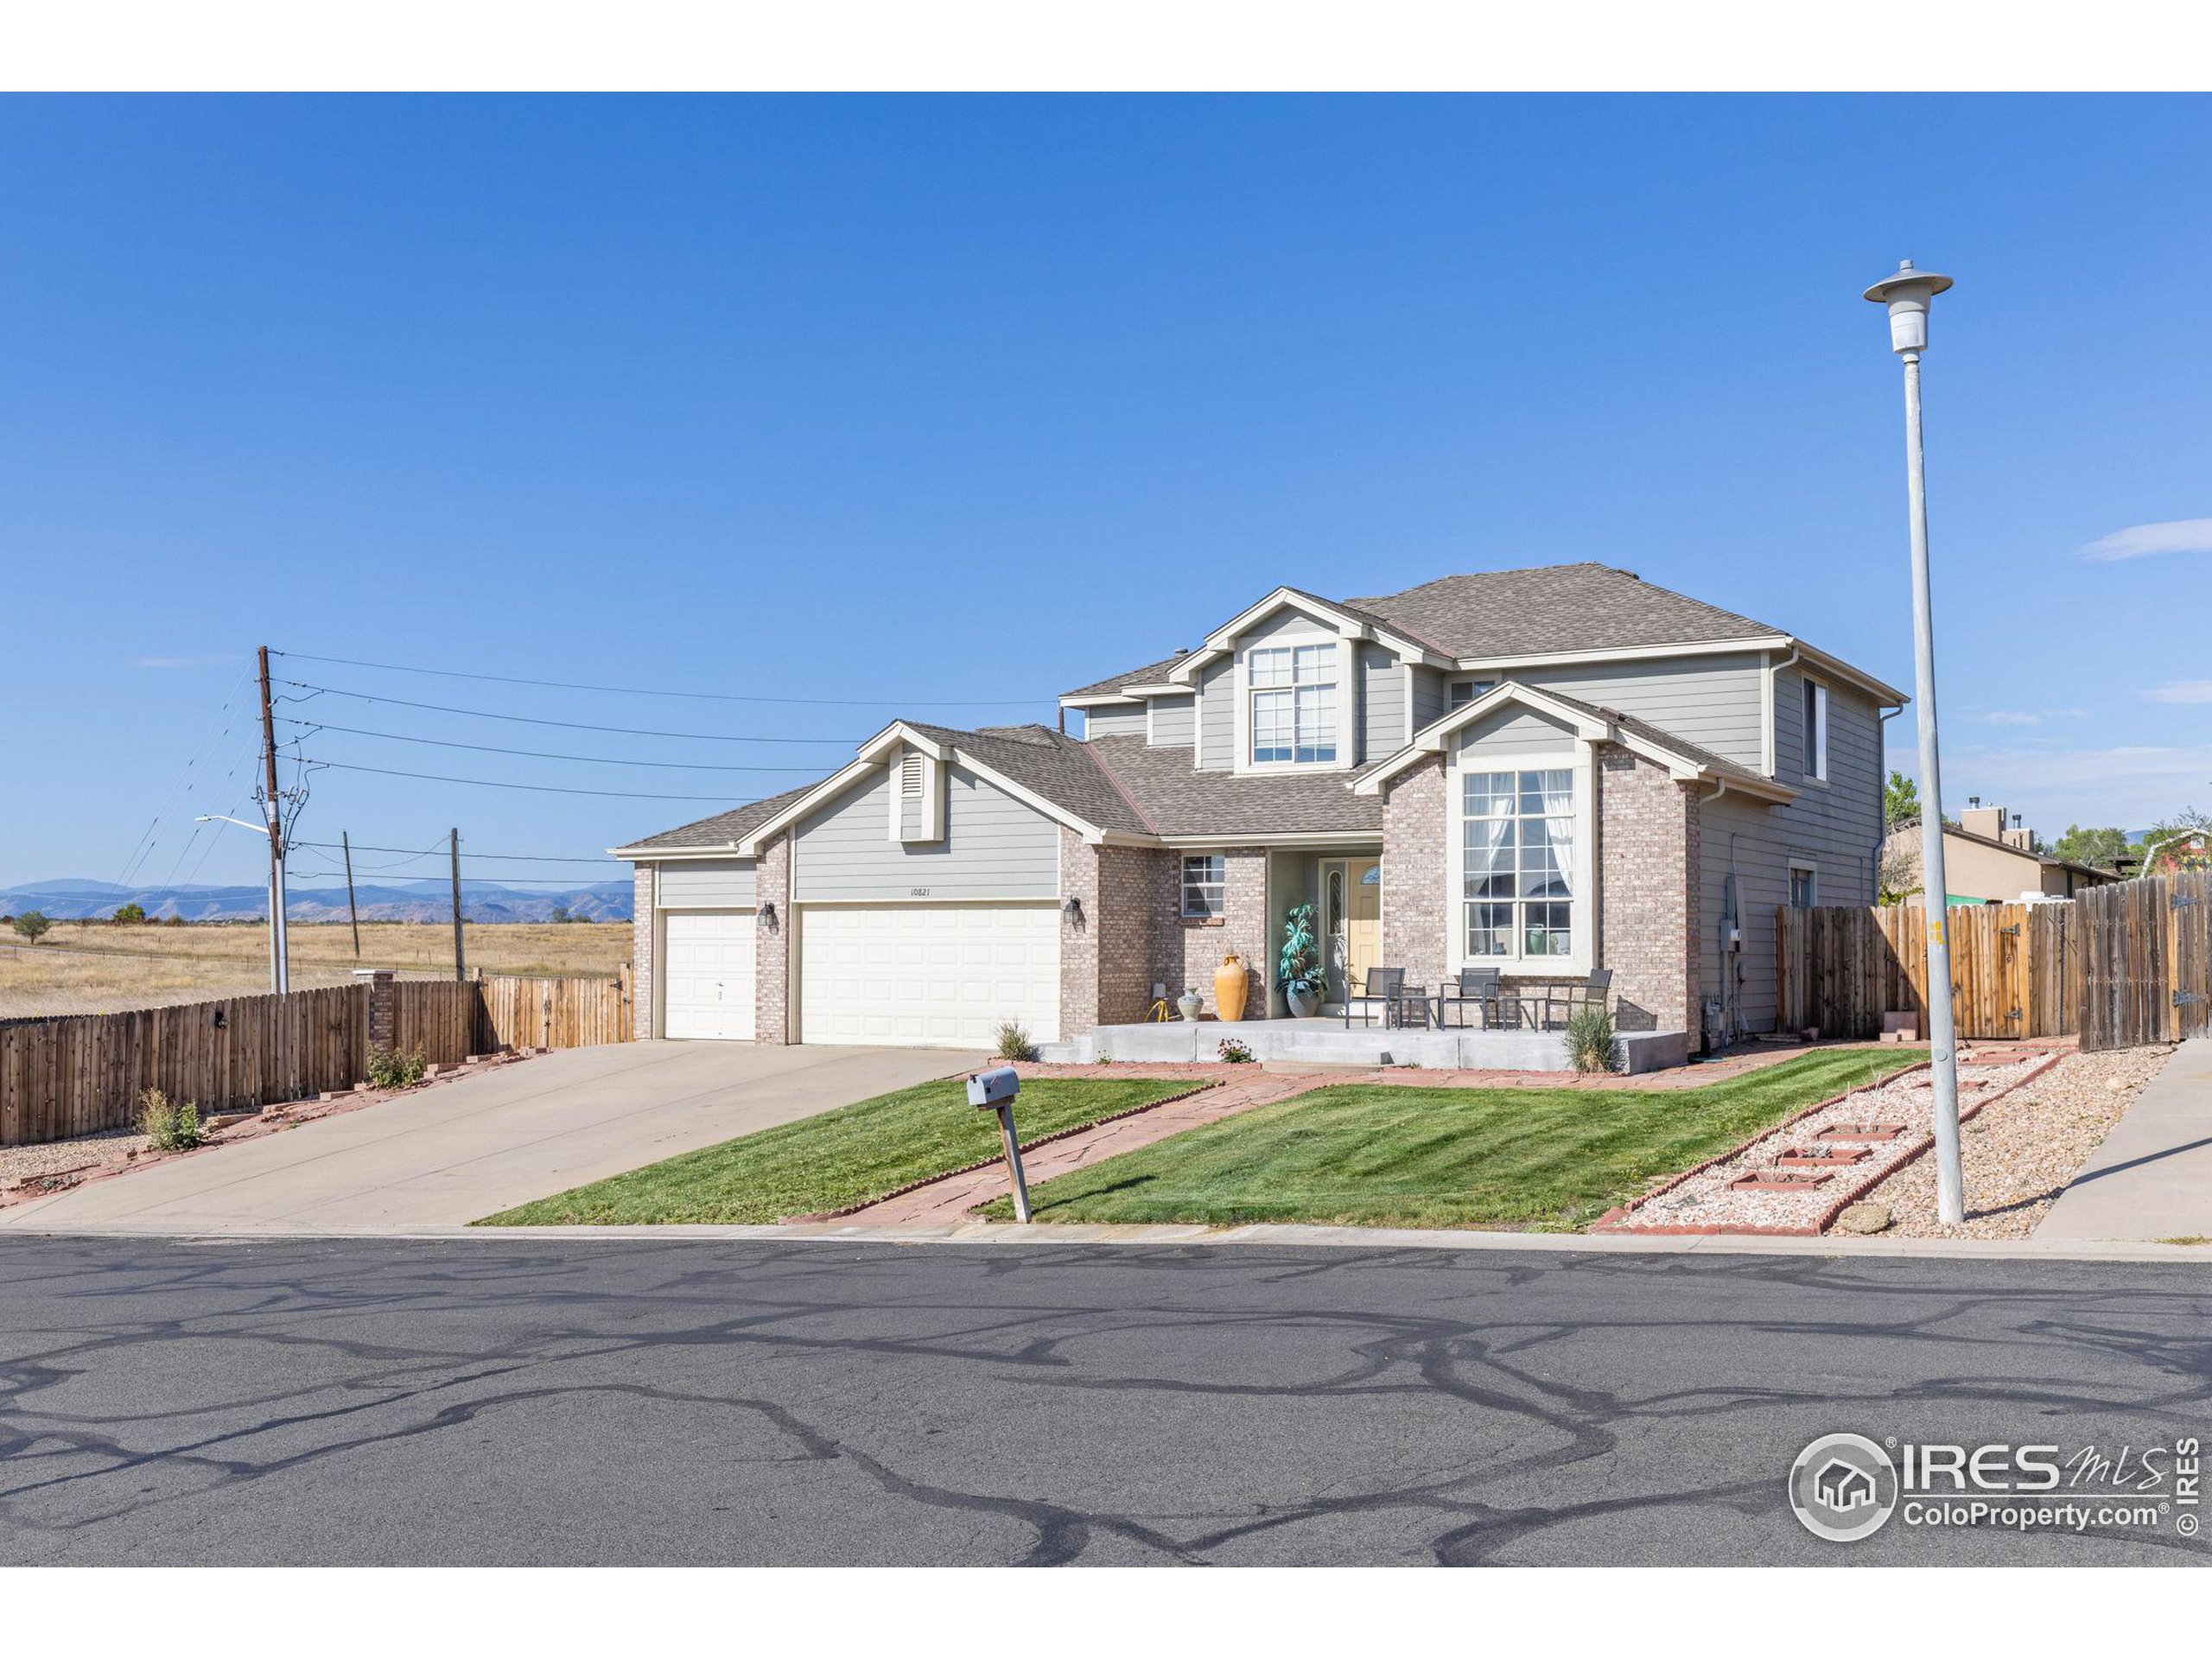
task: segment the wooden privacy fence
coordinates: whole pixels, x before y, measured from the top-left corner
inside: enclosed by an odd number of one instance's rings
[[[2190,870],[2093,889],[2075,900],[2085,933],[2080,1035],[2083,1049],[2110,1049],[2205,1036],[2212,1028],[2212,872]]]
[[[1885,907],[1782,908],[1777,921],[1781,1024],[1784,1029],[1815,1027],[1833,1037],[1868,1037],[1879,1033],[1886,1011],[1912,1011],[1925,1023],[1927,976],[1924,909],[1917,901]],[[1988,1039],[2065,1035],[2079,1029],[2082,927],[2073,904],[1954,906],[1948,909],[1955,1021],[1961,1037]]]
[[[628,1040],[633,1032],[627,976],[607,979],[564,980],[494,976],[467,982],[391,982],[380,988],[366,983],[104,1014],[0,1022],[0,1146],[43,1141],[126,1126],[135,1120],[142,1091],[156,1088],[177,1102],[195,1101],[205,1113],[244,1109],[350,1087],[366,1078],[377,993],[388,993],[394,1047],[442,1065],[502,1047],[563,1047]]]
[[[2069,904],[1954,906],[1948,909],[1955,1020],[1960,1036],[1980,1039],[2077,1034],[2084,1050],[2121,1048],[2212,1034],[2212,871],[2149,877],[2086,890]],[[1885,1011],[1910,1009],[1924,1016],[1926,968],[1923,908],[1910,903],[1889,907],[1783,908],[1778,913],[1777,945],[1781,1022],[1785,1029],[1814,1027],[1837,1037],[1878,1033]]]

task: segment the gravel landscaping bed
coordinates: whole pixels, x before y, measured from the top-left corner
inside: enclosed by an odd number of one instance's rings
[[[1934,1160],[1926,1157],[1904,1167],[1866,1196],[1867,1202],[1888,1206],[1893,1219],[1889,1232],[1915,1237],[2022,1238],[2034,1232],[2056,1197],[2173,1052],[2170,1046],[2066,1056],[2056,1067],[1961,1125],[1961,1154],[1968,1217],[1959,1226],[1944,1226],[1936,1217]]]
[[[130,1128],[118,1128],[67,1140],[0,1148],[0,1188],[21,1180],[124,1159],[130,1153],[143,1151],[150,1143],[148,1137]]]
[[[1815,1234],[1844,1195],[1882,1170],[1897,1168],[1931,1142],[1933,1085],[1926,1069],[1916,1069],[1816,1108],[1795,1122],[1757,1138],[1593,1230],[1625,1232]],[[1996,1047],[1978,1061],[1969,1050],[1960,1056],[1960,1107],[1963,1112],[2008,1089],[2050,1060],[2049,1053]],[[1789,1190],[1764,1190],[1737,1185],[1750,1177],[1776,1178],[1792,1169],[1827,1177]],[[1805,1161],[1804,1154],[1859,1153],[1855,1160],[1823,1168]],[[1890,1138],[1853,1138],[1849,1131],[1867,1125],[1896,1126]]]

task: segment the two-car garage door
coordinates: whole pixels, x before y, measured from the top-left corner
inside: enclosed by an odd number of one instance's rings
[[[1058,1039],[1059,923],[1057,904],[807,906],[800,907],[800,1041],[810,1044],[936,1045],[990,1047],[1001,1021],[1019,1022],[1035,1042]]]

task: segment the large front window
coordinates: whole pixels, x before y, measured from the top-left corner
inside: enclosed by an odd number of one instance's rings
[[[1336,760],[1337,645],[1331,644],[1260,648],[1249,653],[1252,763],[1332,764]]]
[[[1565,957],[1573,955],[1575,848],[1574,774],[1570,768],[1475,772],[1464,774],[1464,924],[1467,959]]]

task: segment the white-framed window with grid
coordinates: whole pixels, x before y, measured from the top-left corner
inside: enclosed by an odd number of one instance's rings
[[[1338,647],[1332,642],[1255,648],[1248,653],[1247,670],[1250,702],[1250,759],[1253,765],[1336,763]]]
[[[1181,914],[1185,918],[1212,919],[1224,914],[1225,877],[1224,856],[1217,855],[1188,855],[1181,861]]]
[[[1579,919],[1576,772],[1570,767],[1469,772],[1461,774],[1463,836],[1463,937],[1465,960],[1566,958],[1576,955]]]

